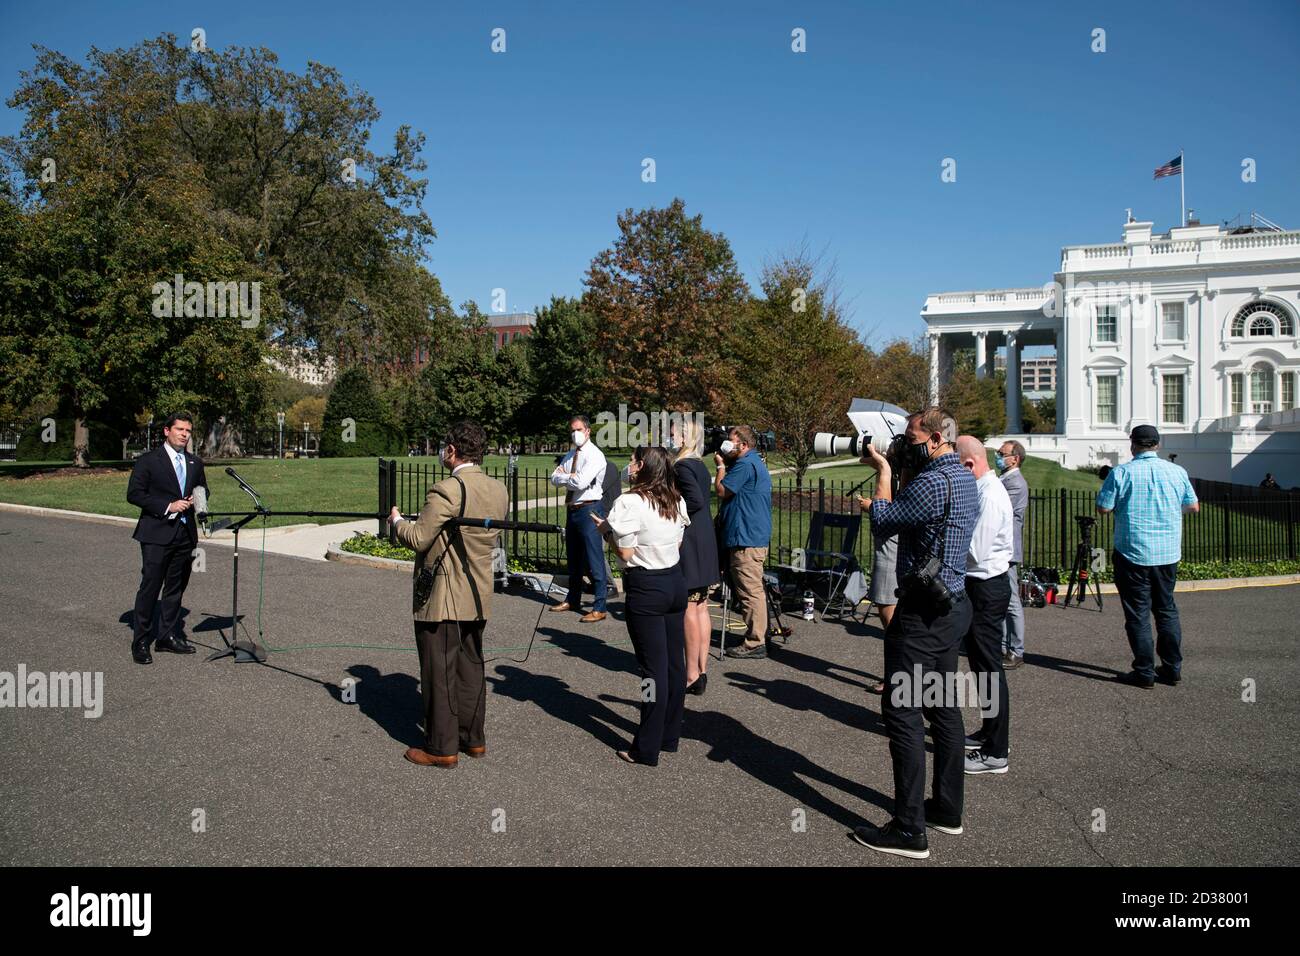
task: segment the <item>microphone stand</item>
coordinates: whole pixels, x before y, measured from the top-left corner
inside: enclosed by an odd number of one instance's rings
[[[236,663],[265,663],[268,657],[266,649],[254,641],[238,641],[238,585],[239,533],[242,527],[261,515],[264,519],[269,514],[252,488],[240,480],[241,488],[253,498],[254,511],[245,515],[239,520],[230,525],[234,536],[232,579],[232,595],[231,638],[227,638],[224,631],[220,632],[226,647],[215,651],[206,658],[205,663],[229,656],[233,657]]]

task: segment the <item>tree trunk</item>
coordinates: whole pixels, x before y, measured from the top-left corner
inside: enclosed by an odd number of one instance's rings
[[[76,468],[89,468],[89,434],[86,420],[82,417],[76,417],[74,429],[73,463]]]

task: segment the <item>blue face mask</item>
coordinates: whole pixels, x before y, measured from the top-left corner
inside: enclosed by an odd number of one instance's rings
[[[1005,460],[1001,454],[995,452],[995,460],[996,468],[1000,471],[1006,471],[1006,464]]]

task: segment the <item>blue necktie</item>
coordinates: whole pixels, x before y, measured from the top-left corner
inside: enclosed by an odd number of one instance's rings
[[[186,483],[184,458],[182,454],[177,453],[175,459],[175,467],[181,491],[181,496],[184,497],[185,493],[185,481]],[[183,514],[180,519],[182,523],[186,523],[186,519]]]

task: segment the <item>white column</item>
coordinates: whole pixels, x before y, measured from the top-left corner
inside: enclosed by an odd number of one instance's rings
[[[975,362],[977,378],[982,379],[987,377],[987,364],[986,343],[987,331],[980,330],[975,333],[975,341],[976,351]]]
[[[929,333],[930,356],[929,376],[930,396],[930,405],[937,405],[939,401],[939,377],[940,355],[940,334],[936,332]]]
[[[1056,331],[1055,339],[1057,367],[1056,380],[1056,433],[1064,435],[1067,431],[1065,426],[1068,409],[1068,369],[1066,351],[1065,320],[1062,316],[1060,328]]]
[[[1133,304],[1134,309],[1133,332],[1129,339],[1128,390],[1128,417],[1119,419],[1121,427],[1127,432],[1138,425],[1154,423],[1153,406],[1155,390],[1148,372],[1148,357],[1155,338],[1158,334],[1159,312],[1157,305],[1149,294],[1139,294]]]
[[[1008,434],[1020,434],[1022,429],[1020,413],[1020,367],[1018,334],[1014,331],[1007,331],[1006,336],[1007,359],[1006,364],[1006,429]]]
[[[1080,318],[1082,309],[1066,300],[1063,310],[1062,339],[1065,343],[1064,361],[1065,365],[1064,373],[1066,385],[1065,424],[1063,431],[1067,434],[1081,435],[1085,430],[1084,401],[1091,387],[1090,380],[1085,390],[1084,364],[1087,354],[1084,346],[1088,329],[1085,318]],[[1119,321],[1121,336],[1128,334],[1123,330],[1122,312]],[[1062,404],[1058,398],[1058,417],[1061,413]]]
[[[1198,399],[1197,415],[1194,420],[1194,431],[1201,432],[1208,428],[1218,416],[1213,404],[1210,377],[1217,353],[1216,347],[1218,335],[1217,290],[1208,290],[1198,297],[1198,315],[1200,330],[1199,341],[1196,353],[1191,357],[1197,364],[1188,373],[1195,377]]]

